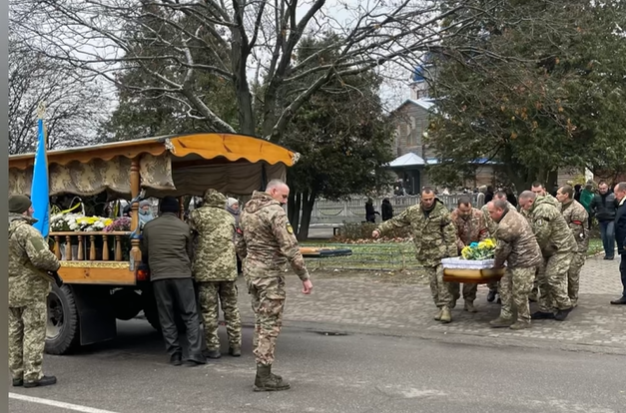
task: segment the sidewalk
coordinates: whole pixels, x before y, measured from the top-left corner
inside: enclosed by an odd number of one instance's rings
[[[301,282],[293,275],[287,277],[288,292],[284,322],[286,328],[302,329],[340,333],[357,333],[420,337],[441,341],[479,345],[539,347],[547,347],[578,351],[589,351],[605,353],[626,354],[626,306],[611,306],[610,300],[618,298],[622,288],[618,273],[619,257],[614,261],[605,261],[600,257],[589,258],[581,274],[581,281],[579,305],[564,322],[549,320],[534,321],[532,328],[520,331],[489,328],[488,322],[498,316],[500,305],[486,302],[487,286],[480,285],[475,305],[480,312],[473,314],[463,311],[463,299],[459,300],[453,312],[453,322],[445,326],[433,319],[436,311],[426,280],[418,275],[409,275],[402,279],[379,274],[331,273],[313,273],[314,293],[310,296],[301,295]],[[253,324],[253,315],[244,281],[239,279],[241,321],[248,325]]]

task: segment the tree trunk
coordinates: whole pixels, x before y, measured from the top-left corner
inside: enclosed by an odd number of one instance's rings
[[[232,30],[233,39],[232,48],[233,82],[238,103],[239,125],[238,131],[243,134],[254,136],[256,135],[256,128],[253,105],[253,99],[250,90],[247,78],[246,55],[243,44],[243,40],[238,30]]]
[[[311,222],[311,217],[317,194],[313,192],[309,194],[306,192],[302,194],[302,215],[297,239],[300,241],[306,241],[308,238],[310,222]]]
[[[295,234],[299,234],[298,233],[300,226],[301,195],[301,194],[297,192],[291,192],[289,196],[288,205],[288,218],[291,225]]]

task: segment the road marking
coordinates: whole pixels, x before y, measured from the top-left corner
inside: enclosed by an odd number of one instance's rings
[[[29,396],[13,393],[9,393],[9,398],[28,402],[41,404],[75,411],[85,413],[116,413],[116,412],[79,405],[73,404],[47,399]]]

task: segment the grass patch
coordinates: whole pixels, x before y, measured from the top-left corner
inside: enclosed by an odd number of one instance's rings
[[[352,251],[352,256],[321,258],[306,258],[307,267],[311,270],[336,270],[392,272],[407,271],[412,273],[421,271],[416,259],[413,242],[395,243],[349,244],[326,242],[317,240],[303,242],[300,246],[313,247],[323,247],[346,248]],[[590,239],[588,254],[590,256],[603,251],[601,239]]]

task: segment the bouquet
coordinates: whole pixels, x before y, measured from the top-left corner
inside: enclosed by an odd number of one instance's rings
[[[480,242],[474,242],[469,245],[464,247],[461,252],[463,259],[468,260],[486,260],[494,258],[495,249],[496,245],[493,239],[487,239]]]
[[[107,226],[104,229],[105,232],[118,232],[116,231],[125,232],[130,231],[131,225],[131,219],[127,217],[121,217],[113,221]]]
[[[50,220],[50,227],[53,232],[89,232],[96,231],[96,232],[104,230],[104,228],[113,223],[113,220],[106,218],[93,216],[91,217],[87,217],[81,214],[65,213],[58,213],[60,214],[53,215]]]

